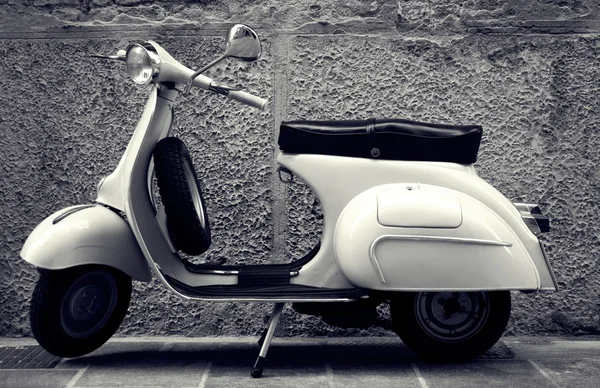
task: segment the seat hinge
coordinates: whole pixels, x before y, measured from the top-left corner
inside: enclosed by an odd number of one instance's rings
[[[366,132],[369,140],[370,150],[370,154],[373,158],[377,158],[379,157],[381,153],[379,149],[380,148],[377,148],[376,138],[375,125],[375,118],[372,118],[367,121]]]

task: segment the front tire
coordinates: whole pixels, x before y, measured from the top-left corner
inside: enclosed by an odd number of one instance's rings
[[[501,337],[507,325],[510,316],[511,306],[509,291],[495,291],[493,292],[440,292],[400,293],[391,302],[391,313],[394,330],[408,347],[428,360],[450,362],[467,360],[477,357],[491,348]]]
[[[50,270],[40,269],[40,277],[36,285],[32,298],[30,310],[30,322],[33,335],[42,347],[49,352],[60,357],[76,357],[84,355],[100,347],[115,333],[127,312],[131,295],[131,278],[120,271],[106,266],[87,265],[63,270]]]

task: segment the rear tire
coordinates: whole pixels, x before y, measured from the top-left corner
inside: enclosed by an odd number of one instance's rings
[[[158,142],[154,151],[154,159],[157,182],[167,218],[167,225],[170,237],[175,247],[185,253],[191,255],[200,255],[210,248],[211,240],[210,227],[205,205],[197,175],[195,171],[191,157],[185,145],[179,138],[168,137]]]
[[[60,357],[77,357],[89,353],[103,345],[117,330],[127,312],[131,295],[131,278],[120,271],[109,267],[96,265],[86,265],[62,270],[50,270],[40,269],[40,276],[33,293],[30,309],[30,322],[33,335],[42,347],[49,352]]]
[[[496,291],[492,292],[440,292],[400,293],[391,300],[391,314],[394,331],[398,334],[405,345],[428,360],[448,362],[463,361],[477,357],[491,348],[501,337],[507,325],[510,316],[511,304],[509,291]]]

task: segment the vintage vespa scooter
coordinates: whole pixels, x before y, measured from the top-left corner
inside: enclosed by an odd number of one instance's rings
[[[323,204],[324,229],[320,243],[299,260],[279,265],[226,265],[222,263],[193,264],[178,254],[201,255],[211,244],[209,220],[191,157],[182,141],[170,136],[174,102],[180,93],[192,87],[208,90],[260,109],[268,101],[214,81],[200,74],[228,56],[249,61],[259,58],[261,47],[257,34],[245,25],[235,25],[228,33],[226,54],[196,72],[179,63],[154,41],[131,45],[116,55],[100,57],[125,61],[132,80],[139,84],[153,83],[146,107],[125,152],[113,173],[100,181],[95,203],[66,208],[51,215],[32,232],[20,253],[23,259],[39,268],[40,276],[31,301],[31,328],[36,339],[47,351],[62,357],[75,357],[94,351],[112,336],[125,316],[130,300],[132,279],[147,282],[155,275],[174,295],[191,300],[271,302],[275,305],[251,376],[261,377],[265,358],[284,304],[290,301],[297,312],[321,316],[326,323],[347,327],[367,327],[378,323],[377,305],[390,302],[393,329],[406,345],[428,359],[448,361],[477,357],[495,344],[505,330],[510,314],[510,290],[556,290],[556,281],[537,235],[548,230],[548,220],[534,204],[512,203],[478,176],[474,168],[482,133],[482,127],[430,124],[397,119],[342,121],[294,121],[281,123],[278,160],[281,175],[296,175],[309,185]],[[154,170],[164,206],[157,208],[151,187]]]

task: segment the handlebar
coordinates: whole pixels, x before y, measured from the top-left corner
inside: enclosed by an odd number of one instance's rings
[[[248,93],[231,88],[226,85],[217,83],[210,78],[201,74],[193,78],[191,83],[189,80],[185,90],[186,93],[193,86],[225,95],[230,99],[235,100],[264,111],[268,105],[268,100]]]
[[[202,72],[225,57],[221,57],[207,66],[198,71],[194,71],[184,66],[176,60],[158,44],[152,41],[148,41],[149,45],[159,58],[161,63],[160,71],[156,72],[153,82],[158,83],[166,82],[185,83],[186,85],[184,93],[188,92],[191,87],[197,87],[201,89],[212,91],[227,96],[232,99],[262,110],[266,108],[268,100],[259,97],[216,82],[202,74]],[[119,60],[126,60],[126,50],[120,50],[116,55],[93,55],[96,57]]]
[[[229,98],[246,104],[264,111],[268,105],[268,100],[242,91],[232,90],[227,93]]]

